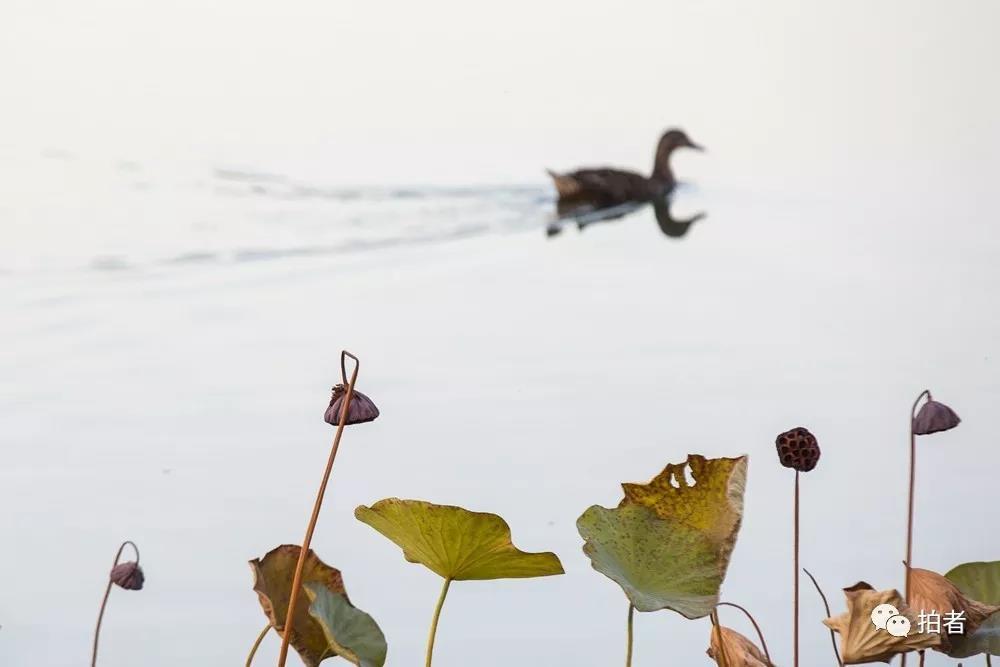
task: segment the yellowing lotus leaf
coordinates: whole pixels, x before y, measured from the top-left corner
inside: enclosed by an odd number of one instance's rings
[[[378,625],[370,615],[354,607],[343,594],[332,591],[322,584],[313,583],[304,586],[310,602],[309,612],[322,628],[329,643],[340,656],[359,667],[383,667],[386,659],[387,645],[384,635]]]
[[[662,472],[647,484],[623,483],[624,497],[619,506],[633,504],[648,507],[661,517],[689,527],[703,534],[720,547],[722,574],[726,570],[742,519],[744,493],[746,484],[748,457],[706,459],[704,456],[691,454],[685,463],[667,465]],[[687,482],[685,467],[689,470],[693,483]]]
[[[435,504],[423,501],[391,498],[378,501],[370,507],[360,506],[355,511],[356,518],[367,524],[402,548],[405,557],[408,561],[422,564],[442,577],[452,580],[480,580],[535,577],[564,574],[563,567],[554,553],[528,553],[513,547],[509,525],[496,514],[473,512],[459,507]]]
[[[861,664],[880,661],[888,663],[897,654],[940,646],[941,636],[937,633],[919,633],[917,614],[904,603],[900,594],[895,590],[876,591],[864,581],[859,583],[844,590],[847,602],[847,612],[838,616],[825,619],[823,623],[840,635],[842,661],[846,664]],[[876,607],[884,604],[890,605],[909,621],[910,631],[906,636],[898,637],[891,634],[887,630],[876,627],[872,620],[872,613]]]
[[[257,593],[264,612],[279,635],[284,636],[284,628],[295,569],[301,549],[299,545],[282,545],[269,552],[261,559],[250,560],[250,565],[254,574],[254,589]],[[294,616],[293,629],[289,643],[297,652],[307,667],[315,667],[325,659],[337,655],[336,650],[330,645],[320,624],[310,614],[305,596],[300,593]],[[319,584],[346,597],[341,573],[318,558],[311,549],[306,554],[301,585]]]
[[[671,609],[691,619],[703,617],[711,613],[718,602],[722,575],[719,548],[700,531],[671,519],[660,518],[649,508],[637,505],[626,505],[613,509],[594,505],[577,519],[578,530],[585,541],[583,552],[591,559],[593,568],[618,583],[637,610],[645,612]]]

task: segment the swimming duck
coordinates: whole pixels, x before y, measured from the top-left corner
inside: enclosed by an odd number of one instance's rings
[[[662,134],[656,150],[653,170],[650,178],[634,172],[607,168],[583,169],[564,174],[549,171],[558,193],[560,205],[585,202],[597,208],[603,208],[636,201],[650,201],[669,193],[676,184],[669,162],[673,150],[684,147],[699,150],[704,149],[689,139],[684,131],[677,129],[671,129]]]

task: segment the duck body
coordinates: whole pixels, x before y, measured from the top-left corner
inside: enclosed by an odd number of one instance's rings
[[[561,205],[574,204],[588,204],[595,208],[606,208],[629,202],[646,202],[667,194],[673,189],[675,182],[647,177],[631,171],[607,168],[595,168],[583,169],[564,174],[549,172],[554,182]]]
[[[612,207],[630,202],[647,202],[662,198],[673,190],[676,184],[669,162],[674,149],[685,147],[701,150],[700,146],[691,141],[682,130],[672,129],[663,134],[657,146],[652,174],[648,177],[631,171],[608,168],[582,169],[567,173],[548,172],[552,178],[559,198],[558,207],[560,212],[572,210],[584,206],[591,209]]]

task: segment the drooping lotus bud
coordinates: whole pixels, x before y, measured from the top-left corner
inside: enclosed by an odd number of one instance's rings
[[[773,667],[765,655],[753,642],[743,635],[725,626],[719,626],[718,631],[713,628],[711,633],[710,648],[706,651],[707,655],[715,661],[717,665],[728,667]]]
[[[776,447],[780,462],[784,466],[802,472],[811,471],[817,464],[820,457],[820,450],[816,437],[803,427],[797,427],[781,434],[776,439]]]
[[[961,420],[953,410],[944,404],[931,399],[928,393],[928,399],[921,407],[913,421],[913,432],[917,435],[925,435],[952,429],[958,425]]]
[[[110,574],[110,578],[113,583],[126,590],[142,590],[144,583],[144,572],[136,561],[128,561],[114,566]]]
[[[374,421],[379,415],[379,410],[370,398],[355,389],[352,394],[345,421],[347,425]],[[343,402],[347,393],[347,387],[342,384],[338,384],[332,388],[332,396],[324,418],[327,423],[335,426],[339,425]]]

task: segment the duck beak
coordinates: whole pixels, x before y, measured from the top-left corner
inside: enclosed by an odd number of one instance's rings
[[[705,148],[701,145],[689,140],[687,147],[695,150],[701,152],[705,152]]]

